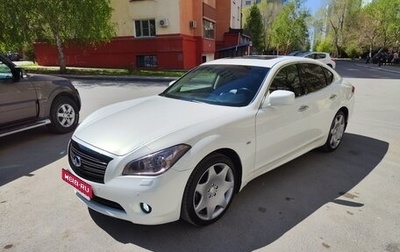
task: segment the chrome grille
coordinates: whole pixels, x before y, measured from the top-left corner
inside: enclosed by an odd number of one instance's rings
[[[113,159],[109,157],[89,149],[83,146],[72,140],[69,145],[68,156],[69,165],[76,174],[85,179],[95,182],[100,183],[104,183],[104,177],[107,165]]]

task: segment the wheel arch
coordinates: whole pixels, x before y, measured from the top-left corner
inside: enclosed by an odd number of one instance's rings
[[[66,90],[62,89],[57,89],[47,96],[47,99],[40,99],[38,100],[39,112],[39,118],[45,118],[49,117],[51,110],[53,105],[56,100],[62,97],[66,97],[74,101],[77,106],[79,112],[81,109],[81,101],[79,95],[78,96]]]
[[[214,151],[208,155],[210,155],[216,153],[224,155],[231,159],[235,166],[236,175],[237,183],[235,190],[235,193],[238,193],[241,187],[242,181],[242,163],[240,158],[238,154],[234,150],[227,148],[223,148]]]
[[[81,108],[81,102],[76,95],[72,94],[68,92],[61,92],[59,93],[53,98],[51,106],[53,106],[54,102],[55,101],[60,98],[62,97],[66,97],[69,98],[75,102],[78,108],[79,111]]]
[[[346,121],[345,120],[345,125],[347,128],[347,125],[349,117],[349,111],[347,107],[341,107],[338,112],[341,111],[344,113]]]

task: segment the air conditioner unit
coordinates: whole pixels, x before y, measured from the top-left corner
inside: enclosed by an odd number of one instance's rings
[[[169,20],[166,18],[161,19],[159,21],[159,25],[162,27],[167,27],[169,24]]]
[[[191,20],[189,23],[190,28],[193,29],[197,28],[197,22],[195,20]]]

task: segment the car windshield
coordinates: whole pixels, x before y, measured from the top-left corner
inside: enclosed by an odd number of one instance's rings
[[[160,95],[172,98],[219,105],[240,107],[248,105],[254,98],[258,91],[270,68],[262,67],[235,65],[204,65],[192,70],[177,81]]]

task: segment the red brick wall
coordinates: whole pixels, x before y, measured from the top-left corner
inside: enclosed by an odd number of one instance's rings
[[[141,55],[152,55],[157,56],[158,65],[157,69],[189,69],[194,67],[201,63],[201,56],[202,48],[199,49],[198,38],[177,34],[179,35],[158,36],[154,38],[143,38],[137,39],[133,37],[121,37],[115,38],[109,43],[103,45],[99,45],[95,47],[69,46],[64,49],[67,66],[84,67],[119,68],[136,68],[136,56]],[[36,43],[34,47],[35,51],[36,59],[39,65],[47,66],[58,65],[58,54],[56,48],[46,43]],[[204,49],[215,50],[215,45],[213,49],[206,48]]]

